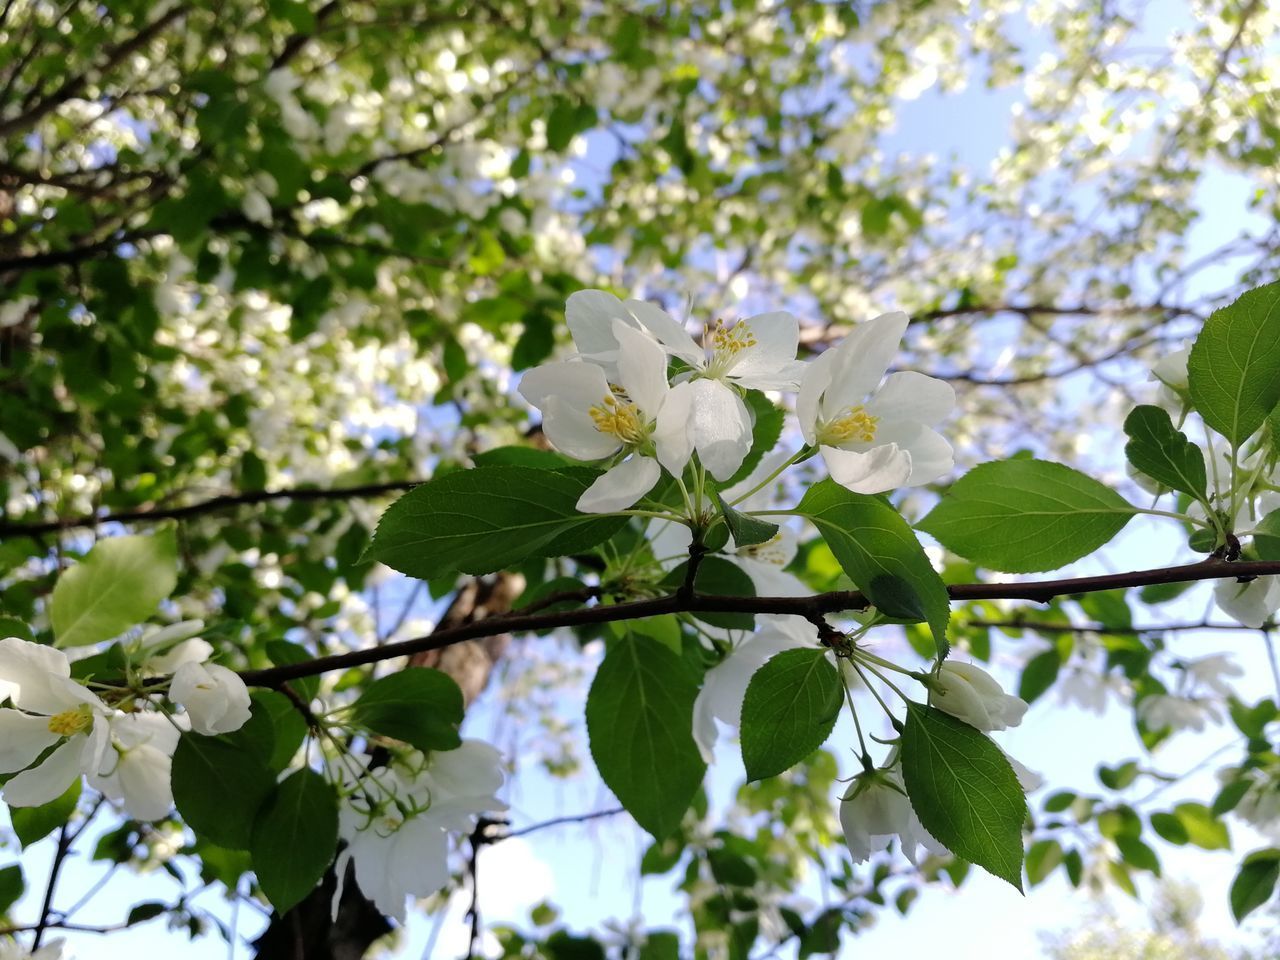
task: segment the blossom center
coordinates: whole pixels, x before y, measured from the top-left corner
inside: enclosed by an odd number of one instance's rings
[[[640,445],[648,438],[648,428],[644,417],[639,409],[620,388],[612,387],[613,392],[605,397],[600,404],[590,407],[588,412],[597,430],[604,434],[611,435],[626,445]]]
[[[86,704],[82,704],[76,707],[49,717],[48,722],[49,731],[64,737],[69,737],[86,730],[92,725],[93,719],[92,709]]]
[[[707,331],[704,340],[704,347],[712,354],[706,370],[709,377],[726,375],[738,361],[743,352],[757,345],[758,341],[747,322],[740,320],[731,327],[727,327],[723,319],[717,319],[715,326]]]
[[[819,444],[835,446],[850,442],[872,443],[875,439],[880,417],[871,416],[862,405],[847,408],[834,418],[820,423],[816,432]]]

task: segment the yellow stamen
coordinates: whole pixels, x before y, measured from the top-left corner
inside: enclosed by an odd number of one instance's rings
[[[879,418],[868,414],[863,406],[858,406],[846,409],[834,419],[820,423],[817,432],[818,443],[837,446],[851,441],[869,443],[874,441]]]
[[[614,392],[603,398],[601,404],[590,407],[588,412],[598,431],[613,436],[624,443],[633,445],[642,443],[648,435],[648,429],[641,411],[626,395],[621,389],[613,387]]]
[[[48,721],[48,727],[49,731],[64,737],[69,737],[82,732],[92,726],[93,718],[92,710],[88,704],[82,704],[77,707],[51,716]]]
[[[740,321],[731,328],[727,327],[723,319],[718,319],[715,326],[709,333],[711,350],[715,353],[732,356],[746,349],[756,346],[758,341],[745,321]]]

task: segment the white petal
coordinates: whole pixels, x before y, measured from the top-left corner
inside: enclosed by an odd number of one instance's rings
[[[38,806],[49,802],[62,795],[81,774],[80,756],[84,738],[81,734],[70,738],[55,750],[40,765],[19,773],[3,786],[4,799],[12,807]]]
[[[951,385],[939,379],[912,371],[891,373],[865,406],[870,415],[888,420],[906,420],[930,425],[938,423],[950,414],[955,404],[955,392]]]
[[[800,382],[800,387],[796,403],[796,410],[802,433],[807,444],[814,445],[816,436],[816,422],[820,414],[822,397],[831,384],[836,359],[835,348],[830,348],[808,363]]]
[[[27,715],[12,709],[0,710],[0,773],[9,773],[24,769],[37,759],[43,751],[62,738],[49,730],[47,717]]]
[[[784,449],[767,452],[759,462],[743,480],[720,491],[725,501],[731,503],[739,497],[757,487],[768,477],[780,469],[793,454]],[[776,491],[772,486],[765,486],[738,504],[736,509],[743,511],[768,508]]]
[[[728,375],[746,387],[765,390],[776,389],[795,389],[797,370],[795,365],[798,342],[798,320],[785,310],[755,316],[739,321],[739,326],[745,325],[755,337],[757,344],[744,350]]]
[[[591,407],[602,403],[611,393],[604,371],[596,364],[581,362],[558,362],[541,366],[526,372],[520,386],[521,395],[543,413],[543,429],[549,441],[558,449],[575,459],[596,460],[616,452],[622,446],[618,439],[598,430],[589,413]]]
[[[657,459],[673,476],[681,476],[692,454],[694,441],[693,408],[695,394],[692,383],[684,382],[677,385],[669,391],[658,413],[653,435]]]
[[[687,331],[684,326],[656,305],[644,301],[628,300],[624,305],[631,315],[661,343],[671,355],[681,358],[697,369],[702,369],[705,365],[705,354]]]
[[[693,429],[694,441],[702,465],[718,480],[727,480],[738,470],[750,449],[752,440],[750,412],[734,390],[717,380],[700,379],[692,381],[693,395]]]
[[[1216,583],[1214,589],[1215,602],[1222,611],[1245,627],[1260,628],[1277,609],[1277,587],[1280,583],[1280,577],[1266,576],[1244,583],[1233,580],[1221,580]]]
[[[833,415],[847,407],[858,405],[877,387],[899,349],[899,345],[909,323],[906,313],[894,312],[885,314],[859,325],[833,350],[835,357],[831,384],[822,403],[823,409]]]
[[[171,785],[171,755],[151,744],[132,749],[120,756],[115,776],[126,811],[134,818],[143,821],[152,821],[161,819],[168,815],[173,805]]]
[[[838,483],[855,493],[872,494],[886,492],[903,486],[911,475],[912,465],[910,454],[899,449],[896,444],[887,444],[862,452],[844,450],[824,445],[820,449],[832,478]]]
[[[11,685],[9,692],[14,705],[31,712],[52,715],[75,706],[82,699],[69,688],[80,686],[69,680],[70,666],[66,654],[52,647],[11,637],[0,640],[0,679]]]
[[[152,675],[161,676],[170,675],[185,663],[200,663],[205,661],[212,655],[213,647],[201,638],[194,638],[180,642],[165,653],[147,658],[143,666],[144,670]]]
[[[608,513],[629,508],[656,484],[661,474],[661,469],[657,461],[646,457],[634,456],[612,468],[600,477],[582,494],[576,508],[583,513]]]
[[[568,298],[566,305],[566,320],[578,352],[584,356],[609,368],[610,375],[614,372],[618,351],[618,344],[613,332],[613,320],[619,319],[629,324],[633,323],[628,312],[618,298],[604,291],[591,289],[576,292]]]
[[[667,378],[667,356],[661,345],[650,336],[627,326],[620,321],[614,321],[614,332],[620,346],[618,362],[618,380],[630,398],[650,421],[656,417],[669,390]]]

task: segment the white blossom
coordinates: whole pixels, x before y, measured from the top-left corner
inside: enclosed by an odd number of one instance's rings
[[[954,390],[945,382],[910,370],[885,375],[909,322],[905,313],[888,313],[858,326],[838,345],[824,352],[809,364],[801,382],[796,411],[806,443],[818,447],[833,479],[854,492],[872,494],[931,482],[951,470],[954,461],[951,445],[932,428],[951,412],[955,399]]]
[[[1209,722],[1220,723],[1222,719],[1220,707],[1213,701],[1203,698],[1196,698],[1162,694],[1155,694],[1143,698],[1137,705],[1138,716],[1145,726],[1153,730],[1168,728],[1175,732],[1189,729],[1202,733]]]
[[[331,905],[335,916],[340,902],[348,863],[354,864],[356,883],[381,912],[404,922],[408,897],[424,897],[440,889],[449,881],[448,844],[449,832],[464,833],[474,829],[479,814],[507,809],[496,795],[504,780],[501,754],[490,745],[478,740],[465,740],[456,750],[433,752],[427,759],[417,752],[382,768],[366,771],[358,783],[348,784],[349,796],[340,811],[339,831],[345,845],[334,867],[339,882]]]
[[[171,779],[172,756],[177,746],[180,733],[179,726],[160,713],[117,713],[110,719],[110,748],[107,752],[105,769],[89,776],[89,784],[109,798],[122,802],[127,812],[136,820],[149,821],[165,818],[173,806]]]
[[[895,767],[864,772],[856,777],[842,800],[839,815],[846,843],[854,862],[865,862],[873,852],[885,849],[895,837],[899,838],[902,852],[913,865],[918,865],[921,856],[920,849],[933,854],[947,854],[947,849],[927,832],[919,820],[906,794],[899,770]]]
[[[1214,587],[1214,600],[1219,609],[1245,627],[1261,628],[1280,607],[1280,576],[1262,576],[1245,582],[1230,579],[1218,580]]]
[[[104,769],[109,748],[109,710],[98,697],[70,678],[70,665],[66,654],[53,648],[12,637],[0,640],[0,693],[6,695],[15,709],[0,709],[0,773],[17,773],[2,786],[4,798],[11,806],[38,806],[59,797],[82,774],[95,775]],[[32,766],[49,747],[55,747],[39,764]]]
[[[555,447],[575,459],[596,460],[622,452],[628,457],[608,470],[585,491],[578,503],[578,510],[590,513],[605,513],[629,508],[655,485],[661,474],[660,465],[679,477],[692,453],[689,420],[692,397],[686,384],[671,388],[667,381],[665,352],[652,338],[616,319],[613,326],[615,340],[626,346],[617,360],[617,384],[610,384],[603,368],[594,362],[562,361],[545,364],[527,372],[520,383],[520,394],[543,413],[543,430]]]

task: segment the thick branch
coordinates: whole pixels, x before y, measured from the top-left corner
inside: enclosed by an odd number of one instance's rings
[[[802,616],[812,621],[826,613],[867,608],[871,604],[863,593],[854,591],[837,591],[806,597],[742,597],[674,594],[662,597],[567,611],[492,617],[406,641],[317,658],[310,661],[242,672],[240,676],[250,685],[272,687],[295,679],[442,648],[476,637],[612,622],[678,613],[721,612]],[[1233,562],[1210,558],[1197,563],[1116,574],[1019,583],[971,583],[950,585],[947,589],[952,600],[1018,599],[1047,602],[1055,597],[1159,584],[1280,574],[1280,561]]]
[[[310,501],[355,499],[408,490],[422,481],[396,481],[337,488],[304,488],[252,491],[217,496],[207,500],[176,507],[153,507],[110,514],[90,515],[33,523],[0,522],[0,539],[16,536],[34,537],[66,529],[97,526],[109,523],[152,522],[170,519],[182,519],[239,506],[256,504],[282,499]]]

